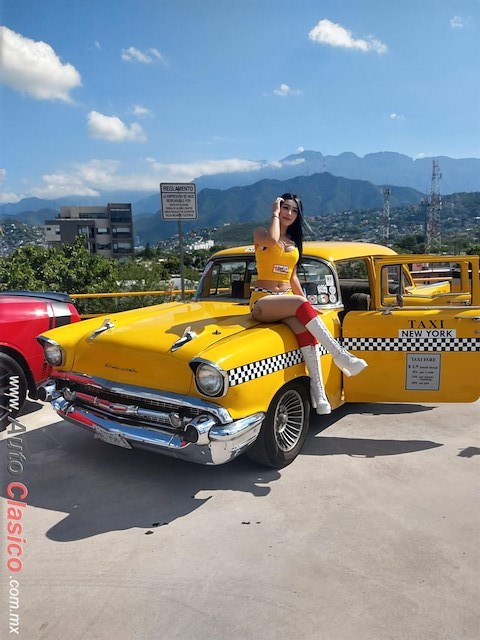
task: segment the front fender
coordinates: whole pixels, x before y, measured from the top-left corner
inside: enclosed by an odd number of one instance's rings
[[[228,378],[228,389],[226,395],[218,400],[230,413],[234,419],[257,412],[266,412],[273,396],[283,386],[289,381],[306,375],[304,363],[295,336],[287,326],[281,323],[258,325],[214,345],[203,353],[202,357],[222,367]]]

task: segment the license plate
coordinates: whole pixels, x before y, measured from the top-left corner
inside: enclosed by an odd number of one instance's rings
[[[95,428],[95,432],[94,437],[98,438],[107,443],[111,444],[125,448],[131,449],[132,447],[124,437],[117,433],[109,432],[99,428]]]

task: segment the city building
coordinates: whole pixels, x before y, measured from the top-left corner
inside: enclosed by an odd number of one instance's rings
[[[210,239],[211,240],[200,240],[191,244],[189,244],[186,248],[187,250],[194,251],[203,250],[207,250],[213,247],[214,245],[214,241]]]
[[[90,253],[101,256],[118,258],[133,257],[134,253],[133,229],[131,204],[121,203],[110,203],[105,206],[64,206],[60,208],[60,212],[56,219],[45,221],[45,234],[48,247],[58,247],[66,243],[73,242],[78,235],[85,235]]]

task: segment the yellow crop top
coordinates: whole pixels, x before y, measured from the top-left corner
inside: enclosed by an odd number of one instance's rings
[[[257,245],[255,251],[258,279],[261,280],[266,280],[289,283],[293,270],[299,259],[299,252],[296,247],[292,250],[285,252],[279,244],[275,244],[267,247]]]

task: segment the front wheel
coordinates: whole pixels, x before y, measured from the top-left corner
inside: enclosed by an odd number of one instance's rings
[[[247,452],[247,456],[255,462],[274,468],[281,468],[288,465],[296,458],[303,446],[309,427],[310,403],[308,393],[304,386],[299,381],[293,381],[282,387],[272,399],[257,439]]]
[[[14,417],[18,415],[25,401],[27,392],[27,381],[24,372],[18,363],[8,355],[4,353],[0,353],[0,431],[5,430],[9,423],[8,416]]]

